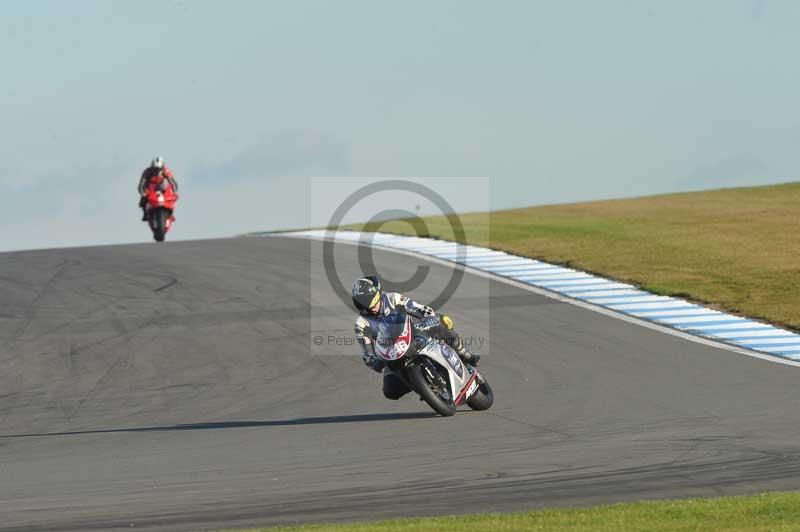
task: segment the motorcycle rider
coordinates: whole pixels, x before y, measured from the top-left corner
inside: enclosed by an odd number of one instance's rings
[[[147,212],[146,208],[147,202],[146,191],[151,182],[157,182],[159,185],[163,180],[167,180],[172,186],[174,192],[178,193],[178,185],[173,173],[165,164],[163,157],[157,156],[152,159],[151,165],[143,171],[139,181],[138,190],[140,197],[139,206],[142,210],[142,221],[147,221]]]
[[[387,365],[374,354],[373,322],[379,317],[388,315],[397,309],[416,318],[435,316],[436,312],[429,306],[420,304],[408,297],[394,292],[383,292],[379,278],[371,275],[357,279],[352,286],[351,294],[354,305],[359,312],[355,325],[356,338],[362,348],[362,357],[365,365],[377,372],[383,372],[383,394],[389,399],[397,400],[410,391],[406,384],[386,366]],[[463,341],[453,329],[454,325],[452,319],[446,315],[440,315],[441,325],[435,332],[435,336],[442,339],[456,351],[462,361],[474,366],[478,365],[480,357],[466,349]]]

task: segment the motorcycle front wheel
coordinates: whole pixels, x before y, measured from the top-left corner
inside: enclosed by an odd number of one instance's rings
[[[436,365],[431,362],[427,361],[419,365],[414,365],[408,368],[408,378],[413,388],[430,407],[439,414],[446,417],[456,414],[456,406],[448,385],[446,380],[441,374]]]
[[[169,214],[168,210],[163,208],[159,208],[156,212],[152,214],[155,227],[153,227],[153,236],[155,241],[159,242],[163,242],[165,237],[165,231],[167,219],[169,218]]]
[[[474,410],[487,410],[492,406],[494,399],[493,391],[486,380],[481,379],[479,382],[479,387],[467,402],[467,405]]]

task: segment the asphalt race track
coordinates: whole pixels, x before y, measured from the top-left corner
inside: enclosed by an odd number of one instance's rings
[[[448,307],[463,334],[489,337],[482,368],[497,393],[494,408],[487,412],[462,411],[452,418],[439,418],[412,395],[393,403],[382,398],[378,376],[364,367],[354,348],[351,355],[311,355],[311,334],[350,334],[353,318],[332,295],[313,311],[310,296],[319,297],[321,244],[296,238],[241,238],[235,239],[6,253],[0,259],[0,530],[180,530],[522,509],[640,499],[746,493],[800,487],[800,370],[701,345],[467,274]],[[423,260],[375,251],[389,279],[404,279]],[[361,272],[351,250],[337,248],[337,270],[348,281]],[[429,282],[443,284],[450,276],[447,266],[431,265]],[[324,312],[325,331],[312,330],[313,312]]]

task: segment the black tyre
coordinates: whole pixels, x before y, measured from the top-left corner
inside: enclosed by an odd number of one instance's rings
[[[165,229],[167,220],[169,216],[167,209],[160,208],[153,214],[155,225],[153,229],[153,236],[155,241],[159,242],[163,242],[165,237]]]
[[[408,374],[409,380],[413,388],[430,407],[439,414],[443,416],[453,416],[456,412],[456,407],[446,379],[442,375],[438,367],[432,362],[427,361],[422,364],[411,366],[408,370]]]
[[[493,392],[488,382],[484,381],[480,382],[478,389],[467,402],[467,405],[474,410],[488,410],[493,404],[494,397]]]

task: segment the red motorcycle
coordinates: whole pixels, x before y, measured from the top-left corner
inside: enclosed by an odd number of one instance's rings
[[[153,233],[154,240],[158,242],[163,242],[166,234],[168,232],[175,220],[173,213],[178,196],[174,191],[172,186],[167,180],[163,180],[159,183],[151,183],[146,190],[146,207],[148,223]]]

